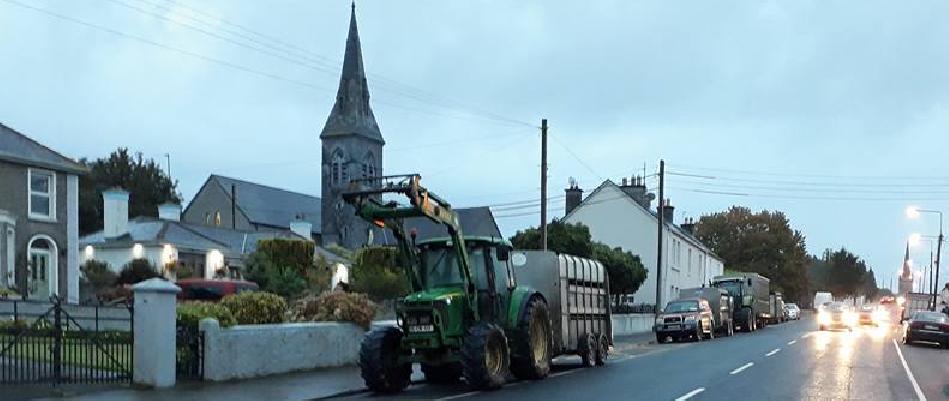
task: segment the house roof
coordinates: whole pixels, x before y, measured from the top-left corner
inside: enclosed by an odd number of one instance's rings
[[[462,227],[462,231],[465,236],[474,236],[503,238],[492,213],[488,207],[473,207],[469,208],[455,209]],[[404,227],[406,234],[415,228],[418,241],[447,236],[448,232],[444,226],[434,223],[430,219],[422,217],[417,217],[404,220]],[[395,241],[388,233],[382,233],[382,238],[376,237],[373,242],[383,245],[394,245]],[[381,235],[376,232],[375,236]]]
[[[649,215],[650,217],[658,222],[658,216],[656,211],[645,208],[635,199],[610,180],[605,180],[602,184],[595,189],[586,197],[569,213],[564,216],[565,219],[583,207],[602,202],[605,200],[594,200],[594,198],[607,188],[613,188],[621,194],[617,198],[628,200],[630,205],[640,211]],[[717,259],[721,259],[717,255],[700,240],[696,237],[673,223],[666,221],[664,223],[666,227],[671,232]]]
[[[5,125],[0,122],[0,160],[21,164],[40,167],[58,171],[76,174],[82,174],[86,171],[85,167],[71,159],[66,157],[19,132]]]
[[[275,232],[255,232],[235,230],[167,220],[161,220],[150,217],[138,217],[128,222],[128,234],[115,238],[105,238],[101,230],[80,238],[80,246],[88,245],[110,247],[127,247],[134,243],[151,244],[172,244],[181,250],[191,250],[204,251],[212,249],[220,249],[227,257],[237,257],[254,251],[259,240],[278,238],[291,238],[300,239],[298,235]]]
[[[318,197],[263,185],[238,179],[217,175],[211,175],[205,185],[213,184],[218,185],[230,196],[231,185],[235,185],[236,195],[236,206],[251,223],[266,226],[288,229],[291,222],[297,220],[298,216],[312,224],[312,233],[321,233],[321,201]]]

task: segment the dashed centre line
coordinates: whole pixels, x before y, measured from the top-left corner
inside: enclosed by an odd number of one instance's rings
[[[706,390],[705,389],[704,387],[700,387],[687,393],[686,394],[675,399],[675,401],[684,401]]]
[[[781,350],[780,348],[776,348],[767,353],[766,356],[769,357],[774,355],[780,351]]]
[[[733,375],[737,374],[755,365],[754,364],[753,362],[749,362],[744,365],[731,371],[730,374]]]
[[[788,341],[787,345],[792,345],[796,343],[797,341],[798,340],[793,340],[789,342]]]

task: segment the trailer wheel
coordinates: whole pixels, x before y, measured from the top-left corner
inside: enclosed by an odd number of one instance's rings
[[[550,342],[551,338],[550,331],[549,310],[547,304],[540,297],[535,297],[526,305],[526,309],[518,325],[518,329],[514,336],[513,353],[511,359],[511,372],[519,379],[526,379],[535,380],[542,379],[548,375],[550,370]]]
[[[581,362],[583,367],[590,367],[594,366],[595,360],[596,341],[591,333],[586,333],[578,338],[578,352],[581,357]]]
[[[433,384],[450,384],[457,383],[462,375],[462,367],[460,363],[455,362],[438,365],[421,364],[421,369],[427,381]]]
[[[398,358],[402,354],[400,346],[403,334],[400,328],[390,326],[376,329],[367,334],[362,342],[359,357],[359,363],[361,370],[361,375],[369,389],[377,393],[392,394],[403,390],[410,384],[411,368],[411,363],[399,363]]]
[[[743,312],[742,314],[743,318],[742,325],[742,330],[745,332],[750,332],[754,331],[754,317],[751,309],[747,308],[743,308]]]
[[[728,324],[726,336],[730,336],[729,337],[734,335],[734,321],[729,319]]]
[[[609,341],[606,335],[600,334],[597,343],[598,345],[595,356],[595,362],[596,366],[604,366],[608,358],[609,350]]]
[[[461,351],[463,374],[468,385],[479,390],[494,390],[502,387],[505,382],[510,365],[509,351],[507,339],[503,330],[496,325],[487,323],[480,323],[469,328]]]

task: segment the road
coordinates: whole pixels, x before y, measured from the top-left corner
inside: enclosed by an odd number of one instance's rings
[[[511,399],[540,400],[696,400],[917,400],[949,400],[949,350],[923,345],[906,346],[900,343],[896,326],[858,328],[854,331],[818,332],[811,316],[805,315],[802,320],[768,327],[757,332],[697,343],[657,344],[618,353],[604,368],[577,368],[578,359],[559,361],[547,380],[513,382],[496,392],[471,392],[462,384],[447,386],[415,384],[402,393],[384,399],[475,400]],[[364,392],[338,399],[380,399]]]

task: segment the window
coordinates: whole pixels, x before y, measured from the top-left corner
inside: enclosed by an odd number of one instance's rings
[[[343,153],[341,149],[337,148],[338,149],[334,150],[331,158],[331,182],[334,184],[340,184],[345,182],[347,178],[346,176],[344,162],[344,157]]]
[[[55,194],[55,173],[47,171],[28,169],[28,178],[29,183],[28,192],[29,196],[28,199],[29,217],[48,220],[55,220],[55,205],[56,201]]]
[[[216,211],[214,217],[214,225],[216,226],[220,226],[222,223],[222,218],[221,213],[220,211]]]
[[[363,160],[362,165],[362,177],[364,178],[371,177],[375,176],[374,158],[372,153],[367,153]]]
[[[205,215],[205,221],[206,225],[211,225],[212,219],[211,213],[210,212],[206,212]]]

